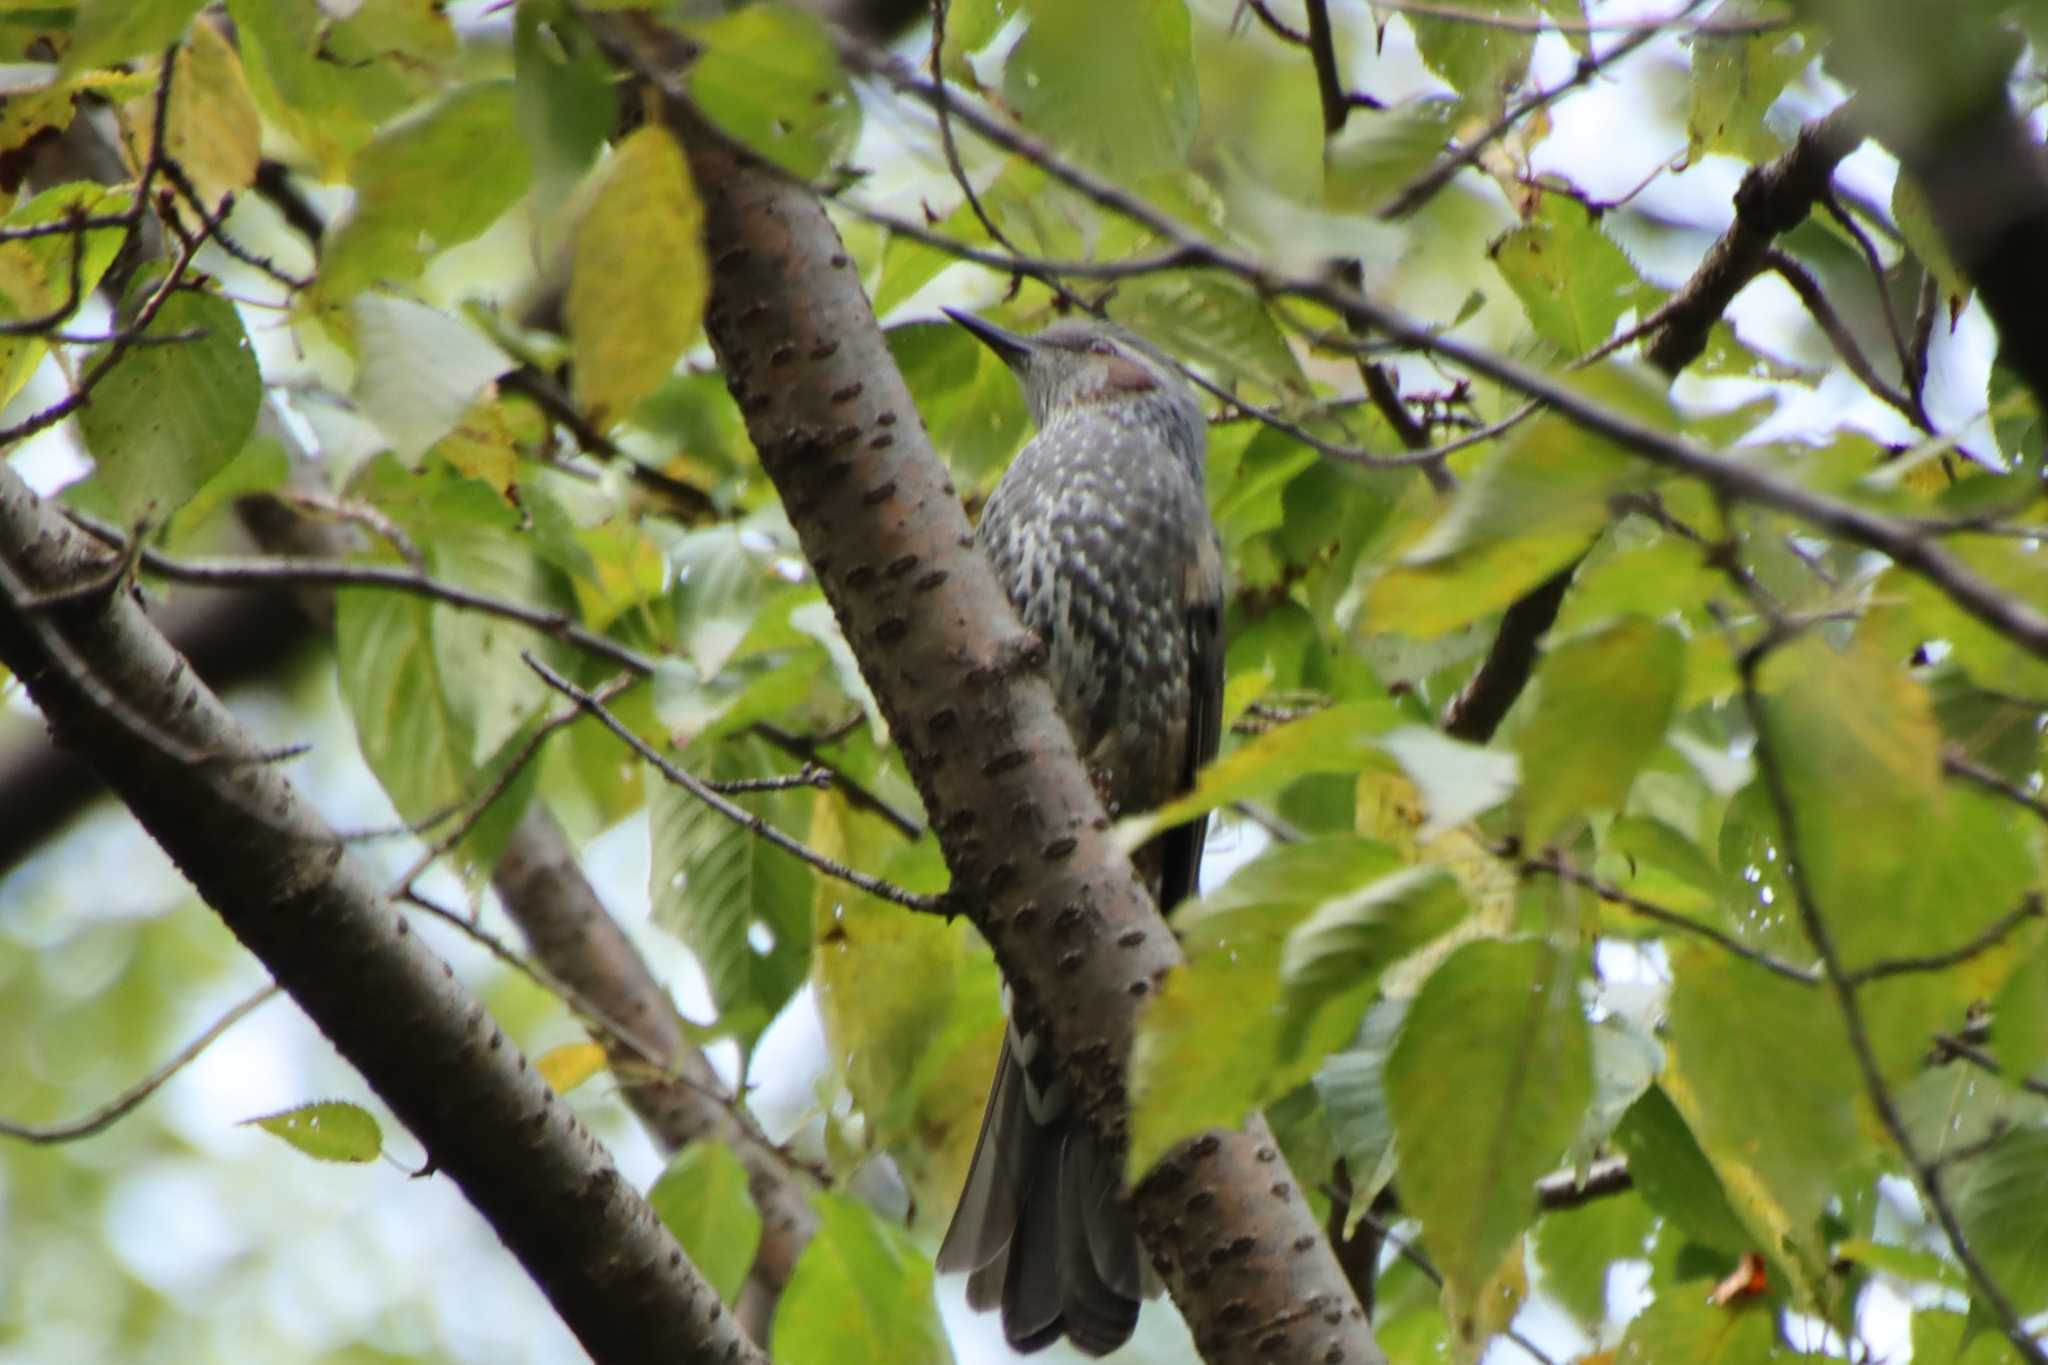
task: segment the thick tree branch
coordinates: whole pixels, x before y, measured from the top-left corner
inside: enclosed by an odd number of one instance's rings
[[[974,543],[955,488],[934,455],[844,248],[814,193],[731,148],[693,113],[664,73],[681,55],[658,28],[606,15],[601,31],[615,60],[660,88],[706,206],[706,248],[715,273],[706,326],[751,435],[934,818],[960,904],[993,945],[1007,981],[1050,1022],[1051,1047],[1089,1120],[1120,1146],[1127,1130],[1125,1071],[1139,1002],[1181,958],[1178,946],[1121,852],[1040,669],[1043,648],[1021,628]],[[1353,1293],[1262,1117],[1234,1132],[1207,1134],[1171,1153],[1133,1192],[1142,1239],[1209,1361],[1326,1360],[1372,1365],[1384,1361]]]
[[[1800,224],[1826,193],[1835,168],[1863,139],[1861,102],[1851,100],[1802,130],[1792,148],[1774,161],[1748,171],[1735,196],[1735,221],[1713,246],[1700,267],[1666,310],[1663,329],[1648,350],[1649,361],[1666,374],[1676,376],[1704,351],[1713,325],[1721,319],[1735,296],[1768,266],[1768,253],[1779,235]]]
[[[224,921],[379,1092],[532,1275],[596,1360],[757,1361],[763,1359],[597,1143],[377,890],[281,774],[267,764],[184,763],[130,725],[110,723],[102,696],[118,698],[154,731],[202,754],[250,753],[250,738],[124,595],[118,593],[35,620],[0,602],[0,658],[13,668],[59,735],[87,755]],[[92,544],[7,470],[0,468],[0,550],[13,581],[41,593],[91,575],[98,561]],[[51,649],[54,638],[92,677],[80,677]]]

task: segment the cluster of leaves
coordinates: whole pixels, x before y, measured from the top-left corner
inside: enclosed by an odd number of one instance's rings
[[[1345,1167],[1353,1226],[1385,1190],[1444,1292],[1400,1258],[1380,1275],[1378,1333],[1396,1361],[1478,1354],[1536,1291],[1563,1305],[1593,1343],[1663,1362],[1761,1357],[1796,1311],[1850,1339],[1874,1281],[1919,1294],[1914,1349],[1998,1358],[1985,1301],[1912,1195],[1886,1106],[1945,1191],[1979,1263],[2023,1315],[2048,1310],[2048,1252],[2027,1212],[2048,1185],[2048,941],[2023,910],[2041,887],[2044,825],[2026,805],[1956,772],[2035,784],[2048,676],[2040,659],[1858,543],[1668,475],[1550,415],[1458,453],[1461,489],[1446,499],[1417,470],[1331,460],[1286,431],[1227,411],[1211,430],[1210,499],[1231,565],[1226,753],[1188,798],[1125,834],[1251,801],[1292,832],[1179,915],[1190,959],[1146,1013],[1133,1071],[1133,1176],[1182,1137],[1268,1108],[1300,1173]],[[427,0],[228,0],[225,25],[194,0],[0,6],[0,58],[48,64],[48,82],[0,114],[0,160],[26,154],[89,107],[115,113],[136,172],[167,154],[196,188],[173,207],[187,231],[222,194],[237,204],[151,325],[96,384],[79,426],[95,472],[67,494],[180,552],[216,543],[238,498],[313,484],[366,533],[359,558],[555,613],[636,653],[653,677],[617,705],[631,727],[710,780],[789,776],[797,734],[847,782],[913,814],[917,802],[701,339],[711,272],[689,169],[669,133],[637,122],[604,55],[567,0],[521,0],[506,32],[461,29]],[[959,0],[934,61],[947,80],[1183,225],[1280,263],[1363,254],[1374,293],[1545,368],[1607,406],[1851,507],[1960,528],[1946,548],[2015,599],[2048,602],[2037,546],[2041,436],[2032,400],[2001,372],[1986,395],[2004,467],[1934,430],[1897,449],[1847,427],[1737,444],[1824,376],[1813,355],[1767,356],[1720,324],[1691,371],[1748,401],[1712,412],[1680,407],[1628,357],[1584,363],[1675,295],[1637,263],[1660,226],[1529,167],[1551,127],[1539,111],[1487,145],[1474,177],[1395,224],[1377,217],[1458,138],[1475,137],[1528,94],[1540,20],[1578,60],[1596,51],[1576,0],[1492,0],[1481,22],[1396,7],[1338,38],[1343,71],[1395,72],[1389,34],[1408,33],[1430,93],[1326,123],[1302,44],[1166,1]],[[543,800],[582,834],[646,811],[655,912],[704,968],[720,1035],[751,1050],[808,981],[830,1038],[826,1154],[841,1173],[888,1152],[924,1211],[951,1207],[1000,1029],[994,962],[973,935],[828,881],[644,771],[586,719],[554,735],[455,851],[479,886],[528,801]],[[987,493],[1027,429],[1001,364],[922,305],[980,289],[1001,320],[1034,327],[1074,298],[960,265],[940,245],[871,225],[856,208],[921,194],[954,241],[1054,261],[1140,259],[1168,245],[1025,157],[959,137],[970,205],[922,123],[870,118],[816,19],[763,3],[691,26],[690,97],[725,132],[848,204],[842,228],[925,420],[969,500]],[[340,593],[334,667],[363,754],[403,818],[423,821],[493,790],[557,702],[521,655],[594,685],[618,664],[429,597],[366,587]],[[1399,448],[1385,415],[1359,403],[1341,318],[1217,270],[1130,277],[1100,303],[1241,398],[1371,455]],[[777,1359],[942,1359],[924,1252],[853,1199],[832,1194],[774,1328]],[[1904,179],[1890,203],[1808,223],[1779,244],[1817,279],[1886,382],[1918,395],[1913,314],[1949,323],[1969,292]],[[1826,35],[1750,0],[1727,0],[1678,68],[1629,69],[1639,82],[1679,85],[1687,155],[1767,160],[1786,148],[1783,93],[1814,90]],[[126,210],[125,190],[73,182],[17,198],[0,218],[0,294],[11,318],[38,317],[122,266],[115,229],[7,240],[8,231]],[[1471,679],[1505,607],[1572,564],[1579,567],[1524,701],[1486,746],[1446,739],[1433,717]],[[745,796],[749,809],[823,853],[917,891],[944,886],[937,851],[840,790]],[[653,1201],[723,1294],[736,1296],[760,1227],[736,1161],[702,1147],[679,1156]],[[1538,1179],[1625,1154],[1633,1188],[1580,1206],[1541,1208]],[[346,1111],[299,1111],[270,1125],[330,1156],[375,1153]],[[1508,415],[1520,396],[1464,377],[1431,411],[1452,434]],[[0,399],[19,395],[53,343],[0,338]],[[313,184],[352,191],[317,243],[294,231]],[[1767,1288],[1728,1305],[1708,1297],[1748,1252],[1765,1258]],[[1646,1311],[1611,1296],[1620,1262],[1648,1265]],[[1991,1069],[1963,1067],[1937,1038],[1986,1032]],[[1854,1030],[1823,968],[1847,974],[1863,1020]],[[119,288],[129,314],[162,278],[142,270]]]

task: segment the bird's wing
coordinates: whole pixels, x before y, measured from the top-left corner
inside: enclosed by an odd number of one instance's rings
[[[1173,792],[1177,795],[1192,788],[1200,768],[1215,757],[1219,745],[1224,676],[1222,633],[1223,573],[1219,548],[1212,538],[1205,541],[1188,575],[1183,609],[1190,706],[1183,753]],[[1208,822],[1205,815],[1160,835],[1164,862],[1158,902],[1163,912],[1196,893]]]

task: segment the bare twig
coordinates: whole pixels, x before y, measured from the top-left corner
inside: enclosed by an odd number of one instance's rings
[[[710,785],[667,760],[613,714],[597,697],[566,679],[530,653],[521,656],[543,681],[599,720],[668,781],[686,790],[721,816],[817,870],[866,893],[924,913],[948,913],[945,897],[916,893],[842,864],[813,850],[766,821],[725,798]]]
[[[1878,374],[1812,274],[1801,263],[1774,246],[1764,254],[1767,267],[1784,279],[1819,326],[1852,374],[1876,396],[1922,430],[1932,432],[1931,424],[1910,395],[1893,387]]]
[[[498,770],[448,831],[428,845],[413,863],[394,880],[392,895],[410,890],[415,879],[467,837],[540,752],[548,738],[584,714],[579,706],[568,706],[541,721],[518,751]],[[602,684],[592,695],[600,703],[609,702],[640,680],[640,675],[630,673]]]
[[[2042,909],[2039,896],[2030,894],[2022,899],[2021,903],[1964,944],[1944,952],[1881,960],[1846,973],[1849,984],[1859,986],[1873,980],[1904,974],[1941,971],[1968,961],[1999,946],[2023,923],[2041,917]]]
[[[1601,1198],[1619,1194],[1634,1188],[1634,1182],[1625,1157],[1615,1156],[1596,1160],[1590,1164],[1583,1178],[1574,1170],[1562,1170],[1538,1180],[1536,1188],[1538,1206],[1546,1211],[1559,1211],[1577,1208]]]
[[[0,1136],[40,1145],[70,1142],[102,1132],[142,1104],[166,1082],[194,1060],[238,1022],[279,993],[279,988],[271,983],[237,1003],[161,1067],[112,1100],[77,1120],[53,1125],[30,1125],[0,1118]]]
[[[1445,187],[1458,172],[1478,161],[1485,149],[1512,130],[1523,118],[1556,102],[1559,98],[1591,81],[1595,75],[1652,41],[1670,24],[1697,9],[1705,0],[1689,0],[1672,19],[1635,30],[1602,55],[1581,57],[1572,76],[1556,86],[1529,93],[1508,106],[1491,125],[1439,159],[1386,202],[1376,216],[1391,222],[1412,215]]]
[[[1975,761],[1959,749],[1951,747],[1941,757],[1944,772],[1975,784],[2025,808],[2044,822],[2048,822],[2048,803],[2034,793]]]
[[[1822,977],[1811,969],[1789,963],[1753,947],[1712,925],[1636,896],[1603,879],[1575,867],[1554,851],[1535,858],[1518,856],[1511,847],[1495,847],[1496,854],[1512,859],[1521,875],[1542,874],[1592,890],[1599,897],[1645,919],[1712,943],[1725,951],[1785,979],[1806,986],[1820,985]]]

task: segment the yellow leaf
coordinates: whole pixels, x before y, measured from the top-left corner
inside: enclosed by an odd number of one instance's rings
[[[702,237],[703,213],[683,154],[665,127],[649,124],[626,138],[598,173],[602,178],[576,234],[566,312],[575,358],[575,395],[591,422],[602,431],[616,424],[671,373],[680,354],[699,329],[709,288]]]
[[[192,180],[209,207],[217,205],[222,196],[245,189],[255,180],[260,156],[260,119],[237,53],[213,22],[203,19],[196,23],[178,55],[167,116],[166,150]]]
[[[609,1059],[602,1045],[588,1041],[562,1045],[549,1050],[534,1060],[535,1069],[557,1094],[566,1095],[605,1069]]]

